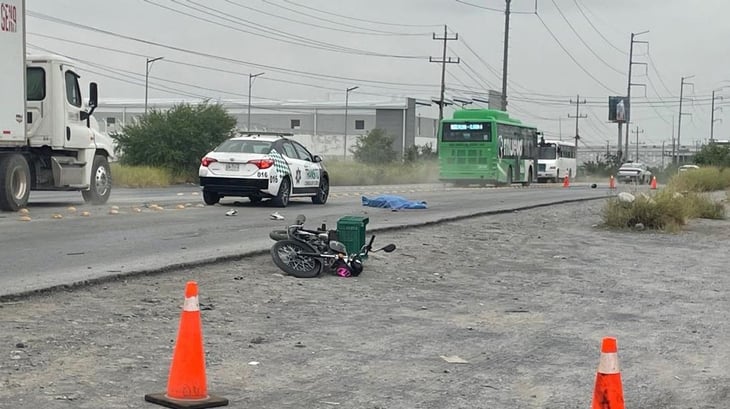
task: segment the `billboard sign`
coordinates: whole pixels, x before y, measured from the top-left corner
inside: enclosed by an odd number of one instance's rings
[[[630,121],[630,112],[629,101],[628,97],[622,96],[609,96],[609,121],[617,123],[626,123]]]

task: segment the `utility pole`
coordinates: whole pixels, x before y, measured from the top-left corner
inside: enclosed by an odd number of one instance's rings
[[[672,144],[672,163],[676,162],[675,161],[676,148],[675,141],[675,124],[674,120],[676,116],[672,115],[672,140],[671,138]]]
[[[626,120],[625,143],[625,149],[626,157],[628,157],[629,149],[629,139],[631,107],[631,90],[632,86],[641,86],[646,87],[646,84],[638,83],[632,83],[632,71],[633,65],[647,65],[646,63],[634,62],[633,58],[634,44],[643,43],[648,44],[648,42],[635,40],[636,37],[649,32],[649,30],[638,33],[631,33],[631,38],[629,60],[627,94],[627,104],[628,102]]]
[[[559,140],[562,141],[562,117],[560,117],[558,118],[559,124]]]
[[[344,138],[343,159],[347,160],[347,142],[348,120],[349,97],[349,93],[359,88],[359,86],[355,86],[346,89],[346,94],[345,115],[345,119]]]
[[[721,100],[724,98],[720,95],[716,96],[716,92],[723,88],[712,91],[712,98],[711,121],[710,143],[714,143],[714,124],[718,121],[723,121],[719,118],[715,120],[715,111],[718,110],[722,111],[722,107],[715,107],[715,102],[716,98]]]
[[[150,65],[154,62],[162,59],[165,57],[155,57],[157,58],[149,59],[151,58],[146,58],[146,64],[145,85],[145,96],[144,111],[145,115],[147,114],[148,100],[148,81],[150,69]]]
[[[260,72],[262,73],[255,74],[251,74],[249,73],[248,96],[248,102],[247,127],[247,131],[251,131],[251,94],[253,79],[259,76],[264,74],[264,72]]]
[[[505,15],[504,35],[503,48],[503,64],[502,81],[501,110],[506,112],[507,108],[507,85],[508,63],[508,55],[509,33],[510,14],[511,8],[511,0],[506,0]]]
[[[457,57],[454,61],[451,57],[446,58],[447,46],[447,42],[450,41],[458,40],[458,33],[455,33],[454,37],[449,37],[447,25],[444,25],[444,36],[441,38],[437,37],[436,33],[433,33],[433,39],[436,40],[443,41],[443,49],[442,56],[440,59],[429,57],[429,61],[442,64],[440,97],[439,104],[439,125],[443,117],[444,99],[445,89],[445,78],[446,64],[454,63],[458,64],[461,60]]]
[[[683,100],[683,90],[685,85],[693,85],[695,84],[685,82],[686,80],[694,77],[694,75],[686,77],[681,77],[680,99],[679,104],[679,113],[677,133],[677,142],[676,140],[677,149],[676,147],[677,155],[673,158],[675,165],[679,165],[679,152],[681,148],[681,131],[682,115],[690,115],[692,114],[682,112]]]
[[[639,128],[638,125],[637,125],[634,131],[634,132],[636,135],[636,155],[635,162],[638,162],[639,160],[639,135],[640,133],[644,133],[644,130]]]
[[[575,141],[576,155],[577,157],[578,142],[580,138],[579,129],[579,119],[587,118],[587,115],[583,114],[582,116],[580,113],[580,105],[588,103],[585,99],[581,102],[578,94],[575,103],[571,99],[570,103],[576,105],[576,112],[575,116],[568,115],[569,118],[575,118]]]
[[[665,167],[665,141],[662,141],[662,163],[661,168],[664,169]]]

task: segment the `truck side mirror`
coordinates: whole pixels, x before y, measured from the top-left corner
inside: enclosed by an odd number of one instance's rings
[[[89,89],[89,101],[88,105],[90,109],[88,112],[82,111],[80,114],[81,120],[86,120],[86,126],[90,128],[90,119],[93,113],[98,105],[98,87],[95,82],[91,82]]]
[[[93,82],[91,84],[90,82],[89,97],[89,102],[88,104],[92,112],[98,105],[98,88],[97,83]]]

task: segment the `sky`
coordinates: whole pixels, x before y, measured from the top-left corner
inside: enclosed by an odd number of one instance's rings
[[[252,94],[253,101],[344,100],[346,87],[360,87],[349,94],[351,101],[371,101],[406,96],[429,100],[440,97],[441,65],[429,61],[429,57],[441,58],[444,44],[433,36],[443,37],[445,24],[449,34],[447,56],[460,63],[446,65],[446,98],[484,98],[488,89],[501,90],[505,0],[74,0],[26,0],[28,52],[51,52],[76,59],[83,81],[97,81],[101,99],[144,99],[146,58],[165,57],[150,65],[149,99],[247,99],[250,74],[265,73],[253,79]],[[633,132],[638,126],[640,144],[669,144],[678,127],[681,77],[687,77],[682,104],[681,145],[706,141],[710,135],[712,91],[716,90],[715,139],[730,139],[730,118],[721,110],[730,100],[730,23],[730,1],[719,0],[512,0],[508,65],[508,110],[511,116],[538,127],[549,137],[567,139],[575,136],[575,100],[587,103],[579,105],[581,144],[593,146],[617,143],[617,125],[608,122],[608,96],[627,94],[631,32],[638,33],[634,47],[632,74],[632,85],[632,144],[637,139]],[[447,118],[454,111],[451,106],[444,111]]]

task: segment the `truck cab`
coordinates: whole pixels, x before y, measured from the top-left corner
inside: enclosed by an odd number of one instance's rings
[[[31,188],[35,190],[82,190],[85,200],[92,202],[103,202],[110,191],[110,176],[108,160],[113,157],[112,141],[109,136],[100,132],[97,123],[92,114],[97,104],[97,84],[91,83],[89,87],[89,101],[85,102],[82,96],[78,75],[71,61],[64,57],[51,56],[29,56],[27,60],[26,75],[26,131],[28,146],[37,159],[31,169],[33,175]]]

